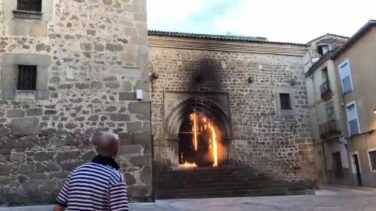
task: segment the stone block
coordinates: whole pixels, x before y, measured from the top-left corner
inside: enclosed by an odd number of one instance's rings
[[[69,146],[77,146],[79,145],[79,141],[75,139],[75,138],[71,136],[67,136],[64,140],[64,145]]]
[[[19,167],[17,171],[18,173],[28,175],[33,174],[35,171],[35,165],[33,164],[26,164],[19,166]]]
[[[151,143],[151,134],[149,133],[141,132],[139,133],[133,133],[132,136],[132,143],[135,144],[147,144]]]
[[[108,106],[110,107],[106,107],[105,111],[109,112],[113,112],[117,110],[117,107],[115,106]]]
[[[129,105],[128,107],[130,112],[136,114],[147,114],[151,113],[151,107],[150,102],[137,102],[133,103],[129,103]]]
[[[7,113],[7,117],[10,118],[23,117],[25,116],[25,112],[22,110],[9,110]]]
[[[111,120],[114,121],[130,121],[130,115],[128,114],[111,114],[110,117]]]
[[[59,165],[55,163],[51,162],[49,163],[47,163],[45,167],[45,171],[48,172],[55,172],[60,171]]]
[[[48,45],[41,43],[40,43],[36,45],[36,50],[39,51],[44,51],[49,52],[51,49],[52,48]]]
[[[25,118],[21,119],[13,119],[11,123],[11,127],[12,135],[17,136],[37,135],[39,134],[39,119],[35,118]]]
[[[122,101],[129,101],[136,100],[136,93],[134,92],[121,92],[123,93],[119,93],[119,100]]]
[[[99,117],[98,115],[93,115],[89,117],[88,120],[91,121],[96,121],[100,118]]]
[[[57,111],[55,110],[46,110],[45,113],[45,115],[53,115],[57,114]]]
[[[19,152],[13,152],[10,156],[10,160],[14,162],[23,163],[24,161],[25,163],[26,157],[25,153]]]
[[[132,85],[130,81],[124,81],[123,84],[123,90],[127,91],[131,91],[132,89]]]
[[[95,51],[104,51],[104,45],[103,45],[99,43],[95,43],[94,48]]]
[[[76,83],[75,85],[77,89],[81,90],[86,89],[88,89],[92,86],[90,84],[84,83]]]
[[[39,116],[43,115],[43,109],[36,108],[34,109],[27,109],[26,111],[26,115],[29,116]]]
[[[91,88],[94,89],[100,89],[104,86],[103,85],[101,82],[97,81],[94,81],[92,82],[91,83]]]
[[[22,53],[8,53],[4,55],[4,58],[5,64],[9,64],[13,65],[15,64],[32,65],[45,66],[49,66],[50,64],[50,60],[51,60],[49,55],[40,54]]]
[[[123,145],[128,145],[132,144],[132,135],[128,133],[119,133],[118,136],[119,134],[120,144]]]
[[[74,123],[68,123],[64,126],[68,129],[74,129],[78,127],[78,125]]]
[[[69,160],[74,160],[78,158],[80,154],[80,151],[67,151],[65,152],[61,152],[57,153],[56,160],[60,162],[62,161]]]
[[[6,164],[0,164],[0,176],[8,176],[10,174],[11,168],[13,166]]]
[[[148,91],[149,89],[149,85],[150,87],[149,83],[145,82],[147,81],[138,80],[136,83],[135,87],[133,88],[137,89],[141,89],[145,91]]]
[[[32,148],[34,145],[34,140],[30,138],[25,138],[21,139],[18,137],[12,137],[7,143],[7,148],[11,148],[10,149],[14,148],[19,149]]]
[[[103,0],[103,3],[106,5],[111,5],[112,4],[112,0]]]
[[[11,135],[10,134],[10,129],[8,128],[1,128],[0,131],[0,137],[3,137]],[[1,149],[1,145],[0,147]]]
[[[74,170],[74,169],[84,163],[81,161],[77,161],[79,162],[65,163],[61,166],[63,166],[63,170],[67,171],[71,171]]]
[[[132,133],[137,132],[141,130],[142,130],[142,122],[127,122],[126,125],[127,125],[127,129],[128,133]]]
[[[39,152],[35,154],[34,159],[37,161],[47,161],[52,160],[55,154],[54,152]]]
[[[106,50],[113,52],[118,52],[123,50],[124,49],[122,45],[120,44],[115,44],[107,43],[106,46]]]
[[[30,35],[34,37],[42,37],[47,35],[47,25],[44,21],[43,23],[35,24],[33,24],[30,28]]]
[[[81,50],[86,51],[91,51],[92,49],[92,44],[90,43],[81,43],[80,46]]]
[[[133,154],[140,155],[142,151],[143,147],[142,145],[122,145],[124,146],[120,146],[119,150],[119,154],[122,155],[129,155]]]
[[[107,81],[109,82],[105,82],[105,86],[112,89],[116,89],[120,87],[120,83],[117,81]]]

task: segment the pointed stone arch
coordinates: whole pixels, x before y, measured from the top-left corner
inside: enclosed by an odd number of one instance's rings
[[[177,105],[167,117],[165,121],[165,134],[169,140],[178,140],[180,127],[187,116],[194,112],[200,113],[214,121],[223,133],[224,140],[229,140],[232,135],[232,131],[230,119],[226,114],[222,108],[215,102],[207,98],[203,97],[192,97]]]

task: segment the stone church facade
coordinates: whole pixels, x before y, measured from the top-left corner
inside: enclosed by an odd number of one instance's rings
[[[119,134],[121,141],[119,161],[128,185],[130,197],[133,201],[152,201],[154,196],[153,172],[179,168],[179,128],[192,106],[213,119],[221,130],[225,151],[221,164],[246,166],[261,172],[267,172],[288,181],[313,181],[315,176],[312,139],[309,122],[309,114],[302,59],[307,49],[306,45],[287,43],[268,42],[264,39],[221,36],[206,36],[153,32],[147,33],[146,0],[36,0],[30,1],[0,0],[0,88],[0,205],[52,203],[60,187],[75,167],[90,160],[95,154],[95,149],[91,142],[92,137],[99,132],[111,130]]]
[[[171,120],[185,114],[182,107],[196,107],[203,113],[219,121],[220,127],[224,134],[226,153],[223,163],[252,167],[258,171],[271,173],[277,177],[292,181],[297,180],[314,180],[313,157],[313,149],[307,103],[307,92],[305,87],[302,57],[307,49],[305,45],[269,42],[261,39],[253,38],[159,32],[151,31],[149,35],[149,61],[152,75],[156,76],[152,79],[152,123],[154,139],[155,171],[178,167],[179,163],[178,146],[178,138],[171,129],[176,124],[181,126],[181,122]],[[280,109],[280,96],[283,92],[291,97],[291,109],[286,110]],[[204,104],[190,102],[196,99]],[[216,106],[207,106],[212,104]]]

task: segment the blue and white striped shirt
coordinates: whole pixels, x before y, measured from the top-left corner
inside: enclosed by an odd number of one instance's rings
[[[128,204],[127,189],[123,175],[117,170],[119,168],[115,161],[110,158],[106,158],[101,156],[96,156],[93,161],[82,165],[76,168],[71,174],[61,190],[57,199],[57,204],[67,208],[71,211],[79,210],[92,211],[129,211]]]

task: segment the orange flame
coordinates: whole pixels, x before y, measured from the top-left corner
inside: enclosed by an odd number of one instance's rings
[[[224,153],[222,146],[220,142],[221,137],[221,133],[213,122],[205,116],[201,114],[195,112],[190,114],[190,118],[192,125],[191,132],[187,132],[192,134],[192,138],[193,150],[197,153],[205,153],[197,156],[212,162],[212,167],[219,167],[219,160],[223,159]],[[194,162],[190,163],[186,160],[182,152],[179,159],[183,162],[179,166],[179,168],[195,168],[199,166]],[[200,140],[203,138],[207,138],[207,140]],[[202,141],[206,143],[198,143]],[[206,150],[205,147],[209,147]]]
[[[180,168],[195,168],[198,166],[194,163],[188,163],[187,160],[184,164],[180,164],[179,167]]]
[[[214,127],[210,125],[209,126],[211,131],[213,147],[212,151],[213,153],[213,161],[214,159],[213,167],[218,167],[218,153],[217,138]]]
[[[193,118],[193,126],[192,130],[193,132],[193,136],[194,148],[196,152],[198,149],[198,141],[197,126],[197,115],[194,113],[192,114]]]

